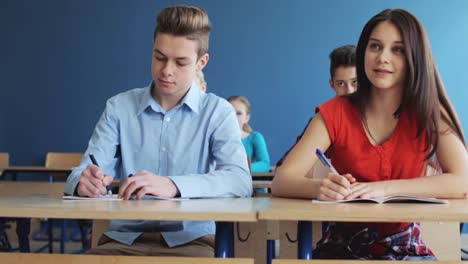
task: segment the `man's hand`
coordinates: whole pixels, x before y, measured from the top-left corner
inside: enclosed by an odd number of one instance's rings
[[[131,195],[136,195],[136,199],[139,200],[145,195],[148,194],[164,198],[173,198],[177,196],[179,192],[178,188],[175,184],[170,178],[157,175],[147,171],[143,170],[134,175],[126,180],[120,187],[118,196],[126,200],[130,199]]]
[[[88,197],[95,197],[99,195],[103,195],[106,194],[106,186],[110,185],[113,181],[113,177],[108,175],[103,174],[101,169],[95,165],[91,164],[86,167],[86,169],[82,171],[78,185],[77,191],[79,196]]]

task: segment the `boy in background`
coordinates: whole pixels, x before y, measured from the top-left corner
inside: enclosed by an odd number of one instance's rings
[[[340,47],[336,48],[331,52],[329,56],[330,60],[330,79],[329,81],[330,85],[337,95],[340,96],[352,93],[356,91],[358,86],[357,80],[356,69],[356,53],[354,45],[345,45]]]

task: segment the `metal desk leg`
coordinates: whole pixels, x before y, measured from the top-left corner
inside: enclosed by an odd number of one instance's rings
[[[53,252],[53,219],[48,219],[48,224],[47,228],[48,234],[48,241],[49,253],[52,254]]]
[[[18,237],[19,247],[20,252],[25,253],[29,253],[30,251],[29,238],[31,223],[31,218],[16,218],[16,225],[17,223],[16,232]]]
[[[299,221],[298,224],[297,234],[298,240],[298,259],[304,259],[308,260],[312,259],[312,223],[307,221]]]
[[[267,240],[267,264],[271,264],[273,259],[275,258],[275,240]]]
[[[233,237],[234,229],[234,224],[231,222],[216,222],[215,248],[215,258],[230,258],[234,257],[234,235]]]
[[[61,230],[60,247],[60,253],[63,254],[65,253],[65,241],[67,238],[66,239],[67,222],[69,220],[64,219],[60,219],[61,223]]]

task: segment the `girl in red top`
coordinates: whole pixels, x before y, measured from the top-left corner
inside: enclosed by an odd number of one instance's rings
[[[272,191],[275,196],[331,200],[400,195],[426,196],[442,198],[464,198],[468,192],[468,159],[464,138],[458,118],[449,100],[434,62],[425,30],[418,20],[409,12],[399,9],[388,9],[374,16],[364,27],[357,46],[357,74],[359,86],[358,91],[348,96],[336,97],[318,107],[316,116],[311,120],[298,143],[294,146],[277,169],[272,185]],[[420,240],[419,223],[329,223],[322,239],[317,245],[313,256],[319,258],[362,259],[435,259],[432,253]],[[326,178],[318,180],[305,177],[317,160],[315,153],[316,147],[326,151],[339,175],[329,174]],[[428,161],[437,158],[442,172],[435,176],[424,177]]]

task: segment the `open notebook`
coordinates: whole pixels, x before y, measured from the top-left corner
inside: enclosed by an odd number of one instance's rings
[[[336,203],[359,202],[373,202],[383,204],[381,203],[392,202],[415,202],[430,203],[445,204],[449,202],[447,200],[428,197],[409,196],[405,195],[398,195],[396,196],[391,196],[371,198],[358,198],[346,200],[326,201],[316,200],[312,200],[313,203]]]
[[[64,195],[63,198],[65,200],[122,200],[122,198],[119,198],[117,194],[109,194],[105,195],[101,195],[96,197],[88,197],[70,196]],[[190,198],[166,198],[158,197],[150,195],[144,195],[141,200],[186,200]],[[134,196],[131,196],[133,197],[129,200],[134,200]]]

